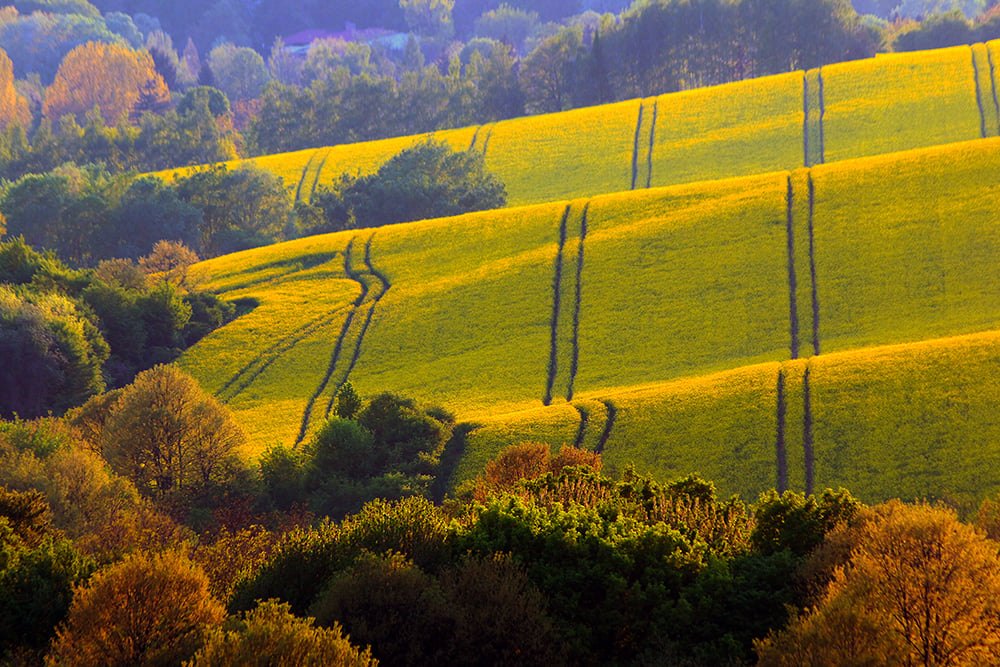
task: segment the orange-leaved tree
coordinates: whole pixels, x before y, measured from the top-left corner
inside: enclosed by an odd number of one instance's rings
[[[14,84],[15,80],[12,62],[4,50],[0,48],[0,130],[4,130],[11,126],[19,126],[27,129],[31,122],[31,115],[28,102],[17,90]]]
[[[54,120],[68,114],[81,116],[98,106],[106,122],[115,123],[124,116],[129,116],[141,108],[156,108],[165,104],[169,97],[169,91],[162,77],[157,73],[151,56],[146,51],[136,51],[119,44],[89,42],[75,48],[67,54],[60,65],[52,85],[47,89],[43,106],[43,116]]]

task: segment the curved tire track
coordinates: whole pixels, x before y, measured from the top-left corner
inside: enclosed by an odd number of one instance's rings
[[[314,161],[322,150],[323,149],[316,149],[310,156],[303,168],[301,176],[296,188],[295,198],[294,203],[300,203],[302,200],[302,195],[303,187],[307,179],[309,173]]]
[[[360,357],[363,342],[370,326],[377,306],[391,288],[391,284],[385,275],[374,267],[371,260],[371,246],[376,233],[372,233],[365,245],[365,251],[363,260],[366,268],[366,273],[376,278],[379,283],[379,289],[371,301],[364,323],[358,335],[352,356],[348,366],[332,392],[325,409],[324,416],[328,418],[332,411],[336,396],[339,391],[348,380]],[[371,292],[370,286],[367,293]]]
[[[611,400],[602,400],[601,403],[607,408],[607,419],[603,430],[597,445],[595,452],[599,454],[603,453],[610,438],[617,420],[618,409]]]
[[[582,302],[582,278],[585,250],[585,243],[588,230],[588,219],[590,204],[589,200],[584,206],[581,218],[581,224],[577,259],[575,283],[575,298],[572,324],[573,328],[572,335],[572,354],[570,363],[569,378],[566,400],[573,401],[575,380],[579,365],[579,336]]]
[[[546,388],[543,397],[543,404],[549,406],[552,401],[558,366],[558,334],[561,304],[561,289],[565,247],[567,236],[568,221],[572,205],[566,205],[561,220],[559,233],[558,248],[554,266],[553,293],[553,306],[550,324],[550,352],[548,366]]]
[[[315,391],[309,399],[304,410],[299,432],[294,445],[300,444],[305,438],[315,405],[319,398],[326,390],[334,373],[342,351],[345,339],[353,321],[368,295],[369,287],[362,279],[362,275],[353,271],[351,265],[354,244],[356,237],[350,240],[345,251],[344,267],[345,273],[349,279],[353,280],[361,286],[361,292],[353,304],[345,320],[337,339],[325,374]]]

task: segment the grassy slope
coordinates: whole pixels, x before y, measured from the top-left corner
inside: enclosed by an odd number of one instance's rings
[[[607,465],[618,470],[629,460],[664,477],[695,469],[717,480],[724,491],[750,495],[778,480],[777,405],[779,371],[784,377],[784,477],[791,488],[805,487],[805,360],[791,361],[790,250],[797,279],[796,316],[800,354],[812,355],[812,270],[816,271],[821,355],[808,362],[816,457],[812,472],[817,486],[845,483],[867,498],[925,491],[962,499],[995,486],[993,479],[937,465],[952,444],[957,452],[1000,444],[989,408],[998,400],[995,372],[997,336],[922,344],[911,341],[1000,328],[996,264],[1000,254],[1000,232],[995,215],[1000,198],[999,138],[801,170],[467,215],[461,217],[303,239],[211,260],[196,267],[195,274],[233,299],[256,299],[260,306],[187,352],[180,363],[226,400],[253,431],[254,446],[294,441],[305,405],[322,380],[344,320],[362,287],[344,274],[344,251],[354,239],[353,271],[361,270],[359,250],[371,238],[371,265],[390,284],[362,340],[359,329],[373,297],[358,311],[344,347],[359,350],[350,378],[363,395],[390,389],[442,404],[483,427],[470,435],[456,478],[469,477],[513,434],[556,444],[578,440],[581,406],[591,417],[581,442],[598,448],[610,412],[617,417],[605,444]],[[556,258],[561,257],[560,313],[554,313]],[[904,448],[924,438],[926,447],[917,466]],[[552,407],[541,407],[549,377],[553,382]],[[812,221],[808,195],[810,177],[815,191]],[[858,348],[911,343],[882,351]],[[566,403],[571,376],[576,394]]]
[[[507,184],[511,206],[590,196],[631,189],[635,172],[635,187],[662,186],[777,171],[828,162],[973,139],[1000,134],[1000,124],[987,51],[1000,63],[1000,43],[886,56],[696,90],[624,102],[434,133],[454,147],[485,149],[487,166]],[[342,173],[369,173],[394,154],[429,135],[421,135],[339,146],[321,154],[311,150],[255,158],[250,161],[281,176],[291,193],[308,200],[320,162],[319,183],[329,183]],[[170,179],[178,170],[166,170],[159,175]]]

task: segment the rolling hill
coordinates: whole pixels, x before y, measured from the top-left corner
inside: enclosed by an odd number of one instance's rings
[[[1000,489],[1000,468],[988,464],[999,455],[1000,283],[996,267],[1000,254],[1000,138],[973,141],[730,179],[632,191],[308,238],[209,260],[195,267],[195,276],[250,311],[190,349],[179,362],[234,410],[253,435],[253,453],[270,444],[302,441],[330,411],[334,391],[348,378],[364,396],[387,389],[441,404],[475,427],[451,444],[452,484],[473,475],[500,446],[516,439],[579,443],[603,451],[607,466],[619,471],[629,462],[663,477],[695,471],[716,480],[723,492],[752,496],[767,487],[810,489],[845,484],[868,501],[891,496],[935,496],[966,503]]]
[[[1000,105],[998,101],[1000,46],[999,42],[886,56],[660,96],[433,133],[457,149],[472,148],[484,152],[487,167],[505,182],[513,206],[792,169],[836,161],[1000,135]],[[369,173],[394,155],[431,134],[307,150],[255,158],[249,161],[280,176],[296,200],[308,200],[319,184],[331,182],[342,173]],[[170,180],[178,170],[166,170],[158,175]]]

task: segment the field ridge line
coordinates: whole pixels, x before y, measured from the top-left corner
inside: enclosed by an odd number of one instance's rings
[[[546,389],[543,398],[543,405],[551,405],[558,364],[558,328],[561,303],[561,289],[564,252],[567,235],[567,226],[572,204],[567,204],[562,215],[559,233],[558,248],[554,264],[553,297],[553,307],[550,325],[550,351]]]
[[[820,332],[820,308],[818,294],[814,223],[815,219],[815,183],[811,169],[807,176],[808,190],[808,233],[810,274],[812,321],[812,339],[814,355],[821,355]]]
[[[786,212],[787,266],[789,290],[790,344],[791,359],[799,358],[799,331],[797,293],[797,277],[795,265],[794,218],[794,191],[792,179],[790,172],[787,177]]]
[[[803,441],[805,476],[805,492],[808,496],[814,492],[814,475],[815,459],[813,437],[813,423],[811,389],[811,362],[807,361],[803,378]]]
[[[590,412],[585,406],[574,404],[573,406],[580,415],[580,422],[574,442],[574,447],[580,450],[583,446],[590,417]]]
[[[641,100],[639,105],[637,121],[634,136],[632,163],[631,189],[635,191],[638,178],[638,158],[641,133],[645,104],[645,100]]]
[[[595,450],[596,453],[601,454],[603,453],[610,438],[617,420],[617,416],[618,412],[617,408],[611,400],[602,400],[601,402],[607,409],[607,417],[605,425]]]
[[[975,45],[970,45],[969,49],[971,54],[973,75],[975,86],[976,102],[980,118],[980,130],[981,138],[987,138],[987,129],[985,107],[983,100],[983,93],[980,78],[980,70]]]
[[[576,267],[574,307],[572,323],[572,348],[569,373],[569,377],[566,400],[571,401],[573,397],[575,381],[579,365],[579,337],[582,302],[582,280],[586,238],[588,231],[588,220],[590,200],[584,206],[581,218],[580,234],[578,244],[577,263]]]
[[[353,250],[353,245],[357,237],[353,237],[349,242],[345,251],[344,264],[345,272],[348,278],[357,282],[361,285],[361,291],[346,318],[337,339],[325,374],[314,393],[309,399],[306,406],[295,445],[300,444],[305,438],[316,402],[326,389],[336,369],[346,336],[355,317],[361,305],[367,297],[368,287],[360,278],[359,274],[354,272],[351,267],[351,261]]]
[[[656,128],[658,117],[658,98],[654,98],[653,107],[649,137],[649,142],[647,158],[647,163],[646,188],[651,189],[653,168],[653,158]]]
[[[988,44],[983,44],[986,51],[990,76],[992,96],[997,123],[997,128],[998,136],[1000,136],[1000,96],[998,96],[997,73],[996,64]]]
[[[775,450],[777,471],[776,486],[778,492],[782,493],[788,489],[787,451],[785,438],[787,409],[786,392],[786,374],[784,368],[778,370],[776,392],[777,403],[776,410],[776,429]]]
[[[346,370],[332,393],[325,412],[325,416],[329,417],[338,391],[346,384],[360,357],[363,342],[370,326],[377,306],[381,300],[391,288],[391,284],[385,275],[374,267],[371,260],[371,246],[377,232],[373,232],[365,245],[364,263],[368,273],[376,278],[380,284],[380,290],[373,298],[369,307],[365,321],[358,335],[353,354]]]

